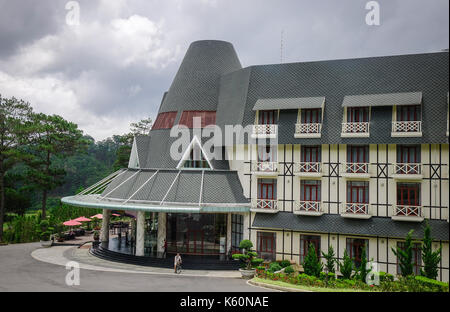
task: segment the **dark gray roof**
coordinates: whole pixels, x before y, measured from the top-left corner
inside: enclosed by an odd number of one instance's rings
[[[135,169],[127,169],[127,171],[113,179],[106,189],[102,192],[101,197],[108,199],[135,201],[160,202],[192,204],[206,203],[209,204],[248,204],[249,200],[243,195],[243,191],[236,171],[206,170],[186,170],[152,169],[141,170]]]
[[[399,238],[405,238],[410,229],[414,229],[413,238],[423,238],[423,223],[399,221],[395,221],[387,217],[373,217],[367,220],[345,218],[335,214],[325,214],[319,217],[315,216],[299,216],[289,212],[279,212],[275,214],[257,213],[251,226],[255,228],[282,229],[309,232],[373,236]],[[432,231],[431,232],[433,239],[438,240],[449,241],[449,223],[444,220],[429,220]]]
[[[297,112],[292,110],[284,110],[280,111],[278,143],[283,144],[340,144],[359,143],[363,144],[410,143],[447,143],[446,131],[447,117],[442,112],[447,112],[447,95],[449,88],[449,75],[448,52],[434,53],[324,61],[254,66],[225,75],[222,79],[218,111],[226,113],[217,117],[218,125],[235,124],[249,125],[254,124],[255,114],[253,107],[259,99],[279,98],[324,97],[326,101],[321,138],[313,139],[295,139],[294,134]],[[422,137],[391,137],[392,119],[392,106],[371,107],[370,138],[341,138],[343,109],[342,105],[345,96],[399,93],[409,93],[421,92],[423,96],[422,101]],[[238,84],[243,84],[233,92],[233,87]]]
[[[325,99],[324,97],[309,97],[305,98],[288,98],[266,99],[258,99],[253,109],[254,111],[259,110],[264,110],[285,109],[295,109],[297,110],[301,108],[307,109],[310,108],[320,108],[323,106]]]
[[[371,106],[382,106],[405,105],[416,105],[421,104],[422,98],[422,92],[406,92],[404,93],[395,93],[381,94],[359,95],[355,95],[345,96],[342,105],[344,107]]]

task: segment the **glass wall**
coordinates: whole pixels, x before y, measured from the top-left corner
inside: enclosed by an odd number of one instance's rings
[[[184,254],[209,255],[218,255],[226,253],[227,214],[169,214],[167,216],[167,240],[169,253],[174,253],[178,252]]]

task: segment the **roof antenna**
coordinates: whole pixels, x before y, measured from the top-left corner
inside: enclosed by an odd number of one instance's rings
[[[280,62],[283,63],[283,39],[284,31],[282,28],[281,33],[280,49]]]

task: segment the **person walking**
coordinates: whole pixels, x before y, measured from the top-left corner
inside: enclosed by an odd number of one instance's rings
[[[182,261],[181,257],[179,253],[177,253],[174,259],[174,273],[177,273],[177,267],[181,265]]]

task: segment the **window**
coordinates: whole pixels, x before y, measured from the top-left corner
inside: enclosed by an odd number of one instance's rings
[[[319,108],[315,109],[301,109],[301,123],[305,124],[314,123],[321,123],[321,109]]]
[[[231,217],[231,245],[232,251],[238,251],[240,250],[239,245],[243,238],[243,227],[244,219],[243,215],[236,214],[232,214]]]
[[[183,167],[186,168],[210,168],[210,167],[201,150],[197,145],[194,145],[190,152],[190,155],[188,159],[184,162]]]
[[[365,181],[347,181],[347,203],[363,203],[368,204],[369,202],[369,182]]]
[[[277,199],[276,198],[276,188],[277,184],[275,179],[259,179],[258,182],[258,199],[273,200]]]
[[[369,107],[348,107],[347,110],[347,122],[368,122],[369,120]]]
[[[258,145],[258,162],[276,162],[277,160],[277,146],[265,145]]]
[[[259,111],[259,124],[262,125],[276,124],[277,122],[277,115],[279,113],[275,110],[262,110],[264,111]]]
[[[301,180],[300,200],[303,201],[320,201],[321,199],[321,181],[319,180],[310,180],[312,181],[305,180]]]
[[[302,145],[301,148],[301,156],[302,162],[308,163],[309,162],[315,163],[317,162],[321,162],[321,146],[306,146]]]
[[[314,245],[317,256],[320,258],[320,245],[321,237],[319,236],[305,235],[301,235],[300,238],[300,263],[301,265],[304,261],[309,249],[310,244]]]
[[[419,121],[421,120],[420,115],[421,117],[421,105],[407,105],[403,106],[397,106],[397,121]]]
[[[347,162],[350,163],[369,163],[369,146],[367,145],[348,145],[347,148]]]
[[[397,148],[397,163],[420,163],[421,161],[420,152],[421,150],[420,145],[398,145]]]
[[[398,183],[397,186],[397,205],[406,206],[420,206],[420,183]]]
[[[193,121],[195,117],[197,117],[201,119],[201,128],[203,128],[209,125],[215,125],[216,116],[216,112],[214,111],[183,111],[181,116],[180,118],[179,125],[184,125],[189,128],[193,128]]]
[[[152,130],[165,129],[169,129],[173,127],[177,113],[178,112],[175,111],[171,112],[166,112],[158,114],[157,118],[155,122],[152,127]]]
[[[257,252],[259,257],[265,259],[271,260],[275,260],[276,258],[276,233],[266,232],[259,232],[258,230],[257,235]]]
[[[421,244],[419,243],[414,243],[412,247],[412,255],[413,271],[415,275],[420,275],[420,270],[422,261],[421,256]],[[397,247],[401,249],[401,250],[405,250],[405,242],[397,242]],[[400,266],[398,256],[397,258],[397,273],[401,275],[401,268]]]
[[[368,240],[366,239],[361,239],[347,238],[346,243],[346,248],[350,258],[354,258],[354,263],[357,268],[359,268],[361,264],[361,259],[363,247],[366,246],[366,257],[368,261],[369,259],[369,249]]]

